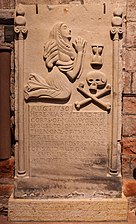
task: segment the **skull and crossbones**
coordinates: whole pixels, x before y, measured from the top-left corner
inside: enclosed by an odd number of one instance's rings
[[[90,88],[88,89],[97,91],[97,89],[101,89],[104,88],[107,82],[107,79],[104,73],[100,72],[92,71],[94,72],[89,72],[86,77],[86,80],[88,84],[90,87]]]
[[[89,103],[94,102],[100,107],[105,110],[108,111],[111,109],[111,105],[112,104],[103,102],[100,98],[111,93],[111,85],[109,84],[107,84],[107,79],[104,73],[103,73],[99,71],[92,71],[88,73],[86,77],[86,80],[89,86],[89,91],[91,92],[86,91],[84,87],[84,83],[80,83],[77,89],[82,95],[86,97],[85,99],[79,102],[75,102],[75,106],[77,110],[78,110],[85,105]],[[98,93],[97,90],[100,90]]]

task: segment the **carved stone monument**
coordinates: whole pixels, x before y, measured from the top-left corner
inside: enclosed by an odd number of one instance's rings
[[[120,151],[121,127],[120,122],[121,100],[121,86],[120,84],[121,78],[119,62],[119,52],[123,35],[122,23],[124,4],[121,10],[109,0],[106,5],[100,1],[92,3],[80,4],[81,3],[62,5],[38,5],[38,15],[35,5],[19,5],[16,9],[15,26],[16,42],[15,40],[16,64],[16,169],[14,193],[9,200],[9,219],[15,221],[96,221],[127,220],[127,202],[124,196],[122,196],[122,187],[120,165]]]

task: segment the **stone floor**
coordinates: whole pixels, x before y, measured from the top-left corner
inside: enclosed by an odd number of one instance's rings
[[[72,222],[74,223],[70,222],[41,222],[41,224],[94,224],[92,223],[97,224],[105,224],[103,223],[110,224],[128,224],[126,223],[131,224],[136,224],[136,215],[133,213],[129,213],[128,218],[128,223],[127,221],[125,222]],[[5,216],[0,216],[0,224],[39,224],[39,222],[11,222],[7,221],[7,217]]]

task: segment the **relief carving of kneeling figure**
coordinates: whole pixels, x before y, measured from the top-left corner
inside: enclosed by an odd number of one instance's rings
[[[26,85],[24,90],[25,94],[25,99],[28,100],[32,98],[51,99],[69,100],[71,93],[71,83],[75,81],[77,77],[81,74],[82,70],[83,58],[85,45],[85,41],[79,36],[72,45],[70,42],[71,38],[71,31],[65,23],[61,22],[56,23],[50,33],[48,41],[44,44],[44,54],[43,56],[47,70],[48,70],[45,75],[45,78],[41,77],[39,74],[31,73],[28,81]]]

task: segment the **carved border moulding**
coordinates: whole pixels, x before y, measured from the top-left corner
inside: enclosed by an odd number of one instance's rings
[[[18,113],[17,117],[18,121],[18,137],[17,137],[19,142],[18,155],[18,169],[17,171],[18,175],[25,175],[26,171],[25,166],[25,161],[24,142],[24,90],[23,92],[24,86],[24,45],[24,41],[27,35],[28,30],[26,26],[25,12],[21,4],[19,4],[16,8],[15,25],[15,29],[14,29],[16,36],[17,53],[18,67],[16,73],[17,71],[18,83],[18,98],[17,96],[18,104]]]
[[[122,10],[118,8],[113,13],[113,17],[111,22],[112,26],[111,33],[111,38],[113,42],[113,65],[112,84],[113,91],[112,108],[112,121],[111,146],[111,153],[110,170],[110,174],[113,175],[118,175],[118,132],[118,121],[119,123],[118,110],[119,92],[119,41],[122,37],[123,34],[122,29]]]

